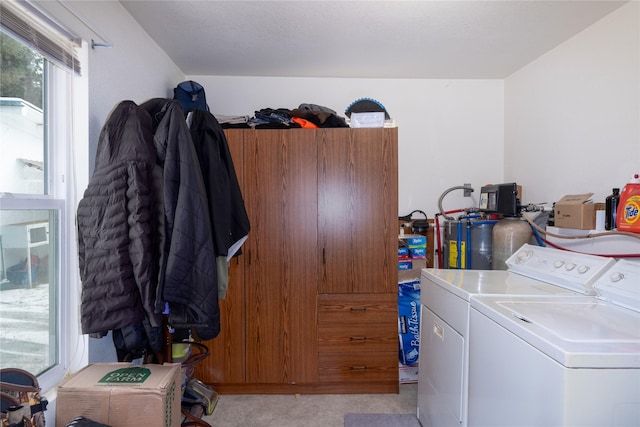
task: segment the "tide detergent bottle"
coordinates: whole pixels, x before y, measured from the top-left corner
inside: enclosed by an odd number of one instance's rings
[[[618,207],[618,213],[616,219],[618,231],[640,233],[640,174],[635,174],[625,186],[620,196]]]

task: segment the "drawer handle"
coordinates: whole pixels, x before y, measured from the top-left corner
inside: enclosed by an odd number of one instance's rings
[[[353,341],[364,341],[368,338],[364,337],[350,337],[350,340]]]
[[[368,309],[365,307],[351,307],[350,310],[353,311],[365,311]]]
[[[350,369],[354,371],[360,371],[365,370],[368,368],[365,366],[352,366]]]

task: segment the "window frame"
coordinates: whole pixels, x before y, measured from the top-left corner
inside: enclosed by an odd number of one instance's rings
[[[78,188],[85,188],[88,175],[88,143],[81,145],[76,141],[87,141],[88,129],[88,78],[67,72],[46,59],[45,63],[43,112],[44,130],[44,194],[22,194],[0,193],[0,210],[57,210],[57,223],[49,226],[55,227],[56,277],[55,314],[56,336],[49,344],[55,346],[56,362],[37,377],[43,393],[54,394],[57,384],[69,373],[74,372],[88,363],[87,337],[80,332],[79,306],[81,285],[78,272],[75,222]],[[88,47],[84,42],[79,52],[86,59]],[[79,179],[75,176],[80,170]]]
[[[64,327],[65,318],[61,314],[68,310],[66,294],[63,284],[68,276],[68,271],[63,260],[65,256],[63,252],[68,245],[66,235],[68,235],[67,226],[65,201],[41,196],[32,198],[19,196],[7,198],[0,197],[1,210],[45,210],[56,211],[56,223],[49,223],[49,233],[56,236],[54,251],[56,255],[55,296],[52,304],[55,304],[55,315],[56,333],[55,338],[48,343],[55,347],[56,361],[50,368],[37,376],[40,385],[43,390],[47,390],[53,387],[62,379],[69,364],[68,349],[65,344],[68,340],[68,328]],[[51,311],[48,316],[51,320]],[[50,245],[54,243],[50,239]]]

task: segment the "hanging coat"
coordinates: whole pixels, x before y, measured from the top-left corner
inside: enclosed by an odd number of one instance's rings
[[[154,141],[159,164],[163,169],[164,207],[166,223],[166,241],[161,268],[160,284],[162,301],[168,302],[170,325],[177,328],[193,328],[199,337],[206,340],[216,337],[220,330],[220,316],[218,298],[215,255],[205,187],[193,142],[180,103],[172,99],[154,98],[140,105],[153,117]]]
[[[209,211],[217,260],[218,294],[219,299],[225,299],[228,286],[228,261],[235,255],[239,254],[240,248],[247,238],[250,226],[232,158],[224,131],[216,119],[210,112],[202,110],[194,110],[189,113],[187,120],[198,157],[207,193]]]
[[[223,130],[214,116],[206,110],[194,110],[190,113],[189,126],[198,157],[207,193],[209,210],[212,225],[215,255],[231,258],[241,246],[248,236],[250,225],[228,144]]]
[[[99,137],[94,170],[82,199],[79,203],[77,214],[79,268],[82,284],[81,307],[81,332],[103,337],[109,330],[122,328],[142,322],[146,317],[152,326],[161,326],[161,313],[155,310],[158,281],[160,236],[156,231],[162,227],[163,210],[161,188],[161,173],[157,163],[153,139],[151,118],[148,113],[131,101],[123,101],[116,106],[105,123]]]

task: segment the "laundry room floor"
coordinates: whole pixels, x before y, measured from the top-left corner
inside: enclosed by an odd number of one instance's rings
[[[417,384],[400,384],[400,394],[367,394],[287,395],[221,395],[213,414],[202,419],[215,427],[344,427],[344,415],[348,413],[390,414],[415,414],[417,406]]]

